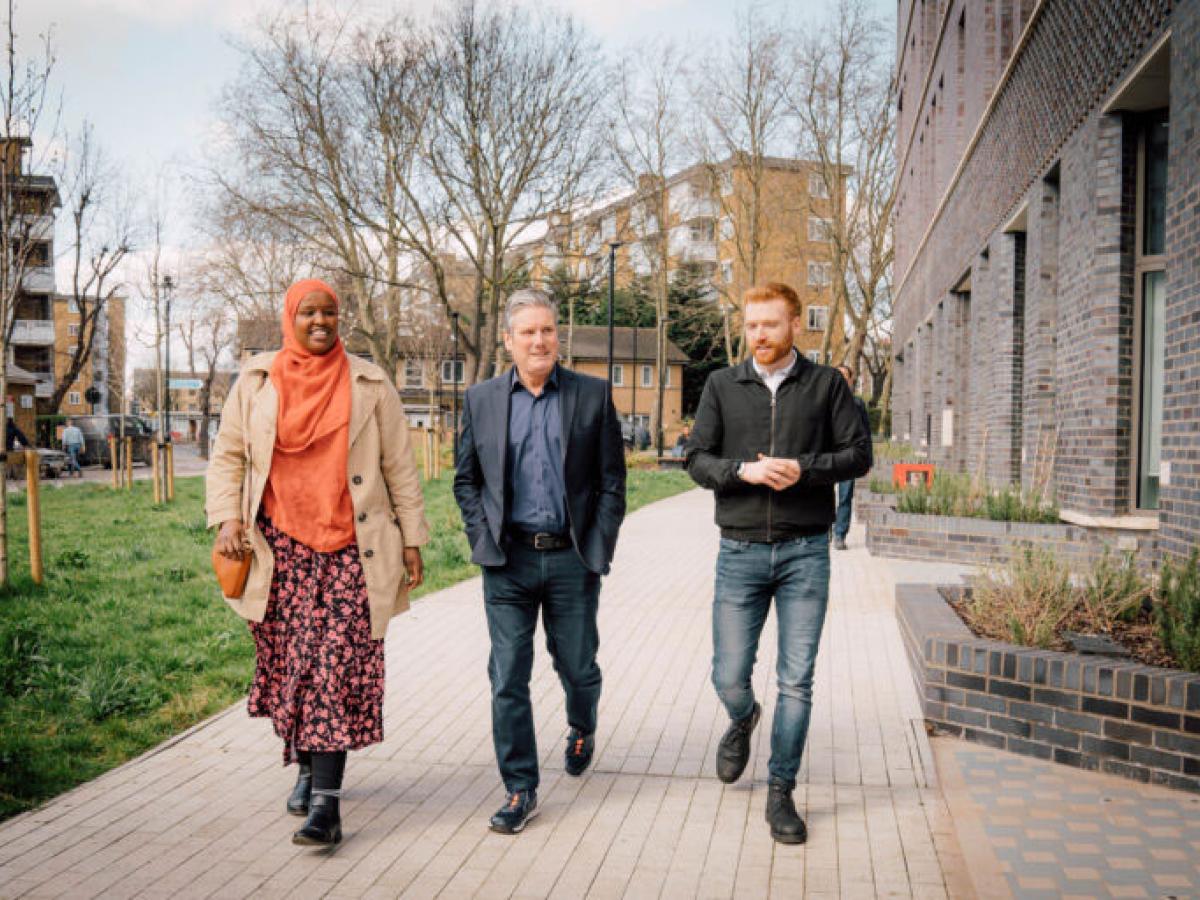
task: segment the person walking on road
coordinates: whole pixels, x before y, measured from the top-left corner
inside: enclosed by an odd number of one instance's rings
[[[606,382],[558,366],[557,308],[547,293],[526,288],[513,293],[506,307],[504,341],[515,366],[509,372],[471,387],[465,396],[454,487],[474,561],[482,566],[484,602],[491,644],[488,672],[491,684],[493,741],[507,800],[489,821],[493,831],[508,834],[520,832],[537,810],[539,767],[529,686],[534,653],[533,640],[540,611],[550,653],[564,691],[568,734],[564,761],[568,775],[581,776],[592,760],[602,677],[596,658],[598,646],[597,614],[601,577],[608,571],[625,511],[625,466],[621,431]]]
[[[731,721],[717,748],[716,769],[719,780],[731,784],[741,776],[749,760],[751,735],[762,713],[751,683],[760,635],[774,601],[778,627],[777,679],[778,695],[773,718],[766,817],[773,839],[783,843],[804,843],[808,832],[794,805],[793,793],[809,726],[814,666],[826,611],[830,575],[829,531],[834,517],[833,484],[865,474],[870,460],[870,437],[856,409],[849,388],[834,369],[812,363],[794,350],[794,343],[804,328],[800,302],[792,287],[769,282],[746,291],[743,304],[746,345],[753,355],[743,363],[711,374],[704,386],[687,451],[686,470],[699,485],[714,491],[716,521],[721,530],[713,609],[713,683]]]
[[[68,474],[74,473],[77,477],[82,478],[82,472],[79,459],[84,447],[84,438],[83,433],[74,420],[70,418],[62,433],[61,442],[64,451],[67,455]]]
[[[421,547],[428,539],[422,493],[401,401],[390,379],[375,365],[347,354],[338,336],[339,298],[328,284],[312,279],[298,282],[287,291],[282,318],[283,349],[248,359],[226,402],[207,475],[208,526],[220,526],[216,549],[229,558],[253,557],[242,598],[226,599],[250,624],[256,649],[256,668],[248,703],[250,716],[269,717],[283,744],[284,764],[299,763],[298,779],[286,805],[287,812],[307,818],[292,840],[297,844],[332,845],[341,841],[340,793],[348,752],[383,741],[384,637],[390,618],[408,608],[408,592],[423,582]]]

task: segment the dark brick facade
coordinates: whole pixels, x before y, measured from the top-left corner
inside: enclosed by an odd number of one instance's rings
[[[1101,770],[1131,779],[1200,792],[1200,674],[1150,668],[1131,661],[1026,648],[974,637],[931,585],[899,585],[896,590],[897,617],[926,721],[946,732],[987,746],[1087,769]]]
[[[1170,29],[1170,80],[1166,255],[1167,310],[1162,457],[1171,468],[1157,514],[1164,550],[1179,555],[1200,542],[1200,134],[1200,0],[1057,0],[1035,3],[983,0],[903,0],[899,17],[901,109],[898,119],[897,288],[895,303],[893,437],[926,447],[930,460],[957,471],[984,471],[993,483],[1047,484],[1065,512],[1108,519],[1135,515],[1138,392],[1135,254],[1137,149],[1134,113],[1115,103]]]

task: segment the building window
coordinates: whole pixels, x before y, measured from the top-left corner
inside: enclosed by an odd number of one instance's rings
[[[710,219],[692,223],[689,227],[689,237],[692,242],[711,242],[715,240],[715,221]]]
[[[78,336],[79,331],[79,327],[78,323],[68,323],[68,336],[73,337]]]
[[[616,387],[620,387],[624,386],[624,364],[614,363],[612,370],[612,386]]]
[[[1157,510],[1160,504],[1160,491],[1164,381],[1166,291],[1165,286],[1165,240],[1168,118],[1164,110],[1140,120],[1138,127],[1138,158],[1136,192],[1138,232],[1135,257],[1137,319],[1136,324],[1139,382],[1137,393],[1136,483],[1135,504],[1138,509]]]
[[[821,199],[827,199],[830,195],[825,179],[821,173],[811,172],[808,178],[808,191],[811,197]]]
[[[423,377],[423,366],[421,361],[417,360],[408,360],[405,364],[405,385],[411,387],[418,387],[422,385]]]
[[[722,280],[727,284],[731,283],[733,279],[733,264],[729,261],[721,262],[721,272]]]
[[[653,386],[653,367],[649,365],[643,365],[639,368],[641,369],[641,386],[644,388],[648,388]]]
[[[464,379],[464,361],[446,360],[442,362],[441,371],[441,379],[443,383],[463,383]]]
[[[823,287],[831,283],[832,279],[832,264],[829,262],[809,262],[807,266],[808,278],[808,285],[811,287]]]
[[[832,221],[830,219],[816,216],[808,216],[808,240],[811,242],[828,242],[831,238]]]
[[[616,215],[609,215],[602,220],[601,227],[601,239],[607,241],[615,239],[616,235]]]
[[[80,405],[82,402],[81,393],[77,391],[68,391],[68,404],[73,405]]]
[[[811,331],[823,331],[827,328],[828,314],[828,306],[807,306],[807,328]]]
[[[815,364],[821,364],[821,350],[809,350],[805,352],[806,359]]]
[[[732,195],[734,186],[733,181],[733,175],[732,171],[723,171],[720,176],[720,191],[722,195]]]

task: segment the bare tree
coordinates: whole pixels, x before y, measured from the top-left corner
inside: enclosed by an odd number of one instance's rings
[[[655,349],[656,393],[650,429],[660,456],[663,448],[663,412],[667,370],[666,350],[671,277],[675,264],[672,242],[673,210],[667,180],[680,167],[686,148],[683,113],[685,68],[682,54],[673,44],[663,43],[635,47],[621,66],[615,102],[616,116],[609,130],[609,147],[618,172],[633,196],[627,233],[616,236],[630,245],[629,256],[635,274],[643,275],[655,310],[656,332]],[[689,185],[683,185],[681,191],[687,194]]]
[[[521,267],[510,265],[511,253],[528,223],[542,219],[555,210],[571,209],[596,167],[601,146],[595,116],[602,96],[604,69],[598,48],[570,17],[546,8],[527,9],[471,0],[458,0],[434,22],[432,65],[426,69],[432,100],[428,125],[422,136],[421,161],[445,202],[434,207],[441,214],[440,228],[454,252],[469,261],[472,277],[470,301],[462,311],[463,341],[469,360],[468,382],[491,375],[498,341],[502,303]]]
[[[895,196],[893,146],[894,129],[893,82],[888,64],[887,33],[880,21],[870,13],[864,0],[837,0],[823,25],[799,45],[797,64],[799,74],[790,105],[800,122],[802,151],[815,160],[833,211],[828,228],[832,257],[833,301],[822,344],[823,359],[831,358],[831,335],[836,322],[848,317],[852,333],[843,358],[857,370],[879,302],[888,295],[894,251],[890,226]]]
[[[55,61],[51,35],[42,36],[36,55],[24,59],[16,49],[15,0],[7,0],[3,25],[4,53],[0,83],[0,259],[0,398],[9,396],[8,359],[17,306],[25,291],[27,278],[32,269],[52,265],[49,254],[57,195],[52,178],[34,173],[51,169],[45,156],[34,157],[32,137],[36,131],[45,137],[56,129],[48,117],[56,116],[50,98],[50,81]],[[0,491],[0,585],[9,581],[7,491]],[[0,404],[0,430],[7,432],[7,404]]]
[[[779,199],[769,197],[768,159],[787,131],[787,100],[794,77],[794,68],[788,56],[788,32],[780,22],[770,18],[761,2],[751,2],[738,9],[735,31],[716,53],[707,54],[694,79],[693,90],[698,110],[703,111],[692,139],[708,171],[710,196],[719,205],[721,237],[732,244],[738,266],[730,280],[716,279],[724,308],[739,315],[743,290],[761,280],[765,246],[772,240],[770,203]],[[742,356],[740,328],[730,328],[726,318],[726,352],[732,362]]]
[[[236,328],[219,297],[204,290],[201,279],[193,278],[188,280],[190,300],[178,328],[188,359],[189,376],[200,380],[201,385],[199,393],[200,419],[198,435],[200,458],[209,459],[209,434],[215,390],[222,363],[227,362],[236,334]],[[202,364],[197,367],[197,356]]]
[[[67,393],[85,367],[91,363],[98,325],[103,321],[110,301],[122,286],[117,272],[134,245],[134,219],[131,207],[116,172],[95,142],[91,126],[86,122],[63,158],[61,181],[69,212],[70,239],[65,251],[70,271],[69,297],[79,317],[78,339],[68,351],[63,377],[56,383],[49,405],[52,412],[58,412]]]

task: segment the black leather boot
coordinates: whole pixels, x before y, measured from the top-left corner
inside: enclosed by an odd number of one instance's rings
[[[287,801],[286,808],[289,814],[299,816],[306,816],[309,810],[312,788],[312,770],[311,763],[298,763],[298,776],[294,787]]]
[[[322,846],[333,846],[341,842],[342,836],[340,813],[340,800],[338,796],[318,792],[312,795],[307,819],[300,829],[293,834],[293,843],[299,845]]]
[[[764,816],[770,827],[772,837],[778,842],[788,844],[804,844],[808,835],[804,822],[797,812],[792,797],[793,789],[780,781],[772,781],[769,785],[769,792]]]
[[[733,783],[741,776],[749,760],[751,736],[761,717],[761,705],[755,702],[750,714],[744,718],[732,722],[719,742],[716,755],[716,774],[723,783]]]

